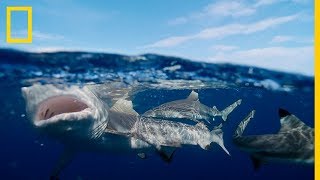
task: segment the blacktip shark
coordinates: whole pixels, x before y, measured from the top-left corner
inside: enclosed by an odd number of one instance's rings
[[[211,108],[201,103],[198,96],[198,92],[192,91],[189,96],[185,99],[172,101],[161,105],[145,112],[142,116],[146,117],[150,117],[164,119],[171,119],[169,118],[178,119],[188,119],[194,121],[198,123],[204,120],[209,124],[213,120],[215,116],[221,116],[224,121],[226,121],[228,116],[237,106],[241,104],[242,100],[240,99],[233,103],[222,111],[219,111],[215,105]]]
[[[133,108],[132,102],[128,100],[131,89],[123,88],[114,88],[114,84],[104,85],[88,85],[83,87],[75,86],[61,87],[54,85],[35,85],[22,88],[22,93],[26,103],[26,109],[27,115],[35,129],[36,129],[48,136],[56,139],[65,145],[65,149],[55,166],[50,177],[58,177],[59,173],[70,163],[76,153],[82,151],[97,151],[117,153],[125,153],[133,150],[139,153],[139,157],[144,158],[147,151],[156,150],[164,160],[170,161],[176,148],[186,145],[198,145],[203,149],[208,149],[212,142],[219,144],[226,153],[229,154],[223,143],[223,133],[220,125],[216,127],[211,131],[201,122],[195,125],[190,125],[183,123],[140,116]]]
[[[280,162],[286,162],[308,164],[313,164],[314,160],[314,129],[308,126],[300,120],[294,115],[283,109],[279,109],[279,112],[281,127],[280,131],[276,134],[255,135],[247,136],[242,136],[244,130],[249,122],[254,116],[255,112],[254,110],[242,121],[240,123],[234,134],[233,141],[239,148],[251,154],[251,158],[255,169],[258,169],[262,163],[267,162],[273,161]]]

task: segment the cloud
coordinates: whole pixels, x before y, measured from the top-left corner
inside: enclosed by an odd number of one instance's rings
[[[65,39],[65,37],[61,35],[57,34],[44,33],[36,30],[32,32],[33,41],[34,40],[38,40],[42,41],[51,40],[60,40]],[[27,30],[20,30],[22,31],[18,31],[12,32],[12,36],[15,37],[20,37],[18,38],[27,37]]]
[[[271,43],[279,43],[291,41],[295,38],[291,36],[287,36],[279,35],[278,36],[274,36],[270,42]]]
[[[27,48],[28,51],[33,52],[41,53],[44,52],[52,52],[67,51],[77,51],[78,49],[69,48],[65,48],[57,46],[48,47],[44,46],[43,47],[39,46],[40,47],[35,47]]]
[[[269,5],[279,2],[281,2],[281,0],[257,0],[253,6],[253,7],[257,8],[263,6]]]
[[[309,44],[314,43],[314,42],[313,38],[309,38],[297,37],[291,36],[281,35],[277,35],[276,37],[275,35],[269,43],[274,43],[272,44],[279,43],[289,42],[292,41],[290,42],[301,43],[305,43]]]
[[[275,70],[279,70],[289,72],[294,72],[309,75],[314,75],[314,46],[305,46],[303,47],[296,47],[292,48],[284,47],[275,47],[259,48],[246,50],[242,50],[230,52],[220,52],[213,56],[214,57],[209,58],[210,62],[227,62],[237,64],[243,64],[253,66],[261,67]]]
[[[169,21],[168,24],[171,25],[175,25],[184,24],[188,22],[188,18],[184,17],[179,17],[174,19]]]
[[[246,4],[242,1],[219,1],[221,2],[212,3],[205,7],[202,13],[205,16],[228,16],[235,17],[248,16],[254,14],[256,11],[256,9]]]
[[[285,16],[274,18],[270,18],[249,24],[230,24],[218,27],[207,28],[197,33],[189,35],[183,36],[175,36],[163,39],[149,45],[144,46],[150,49],[150,47],[155,48],[160,48],[171,47],[179,45],[183,43],[185,43],[191,40],[212,39],[221,39],[228,36],[237,35],[245,35],[265,30],[294,20],[298,18],[300,14],[294,14],[296,15]]]
[[[239,18],[254,15],[258,10],[260,8],[278,3],[292,3],[300,5],[305,4],[312,2],[311,0],[256,0],[252,1],[244,0],[229,0],[225,1],[219,0],[204,6],[200,11],[191,13],[189,15],[178,17],[174,19],[168,21],[168,25],[177,25],[186,24],[186,23],[201,19],[208,18],[212,19],[217,17],[221,19],[221,18],[226,17]]]
[[[237,49],[240,48],[236,46],[224,45],[215,45],[210,48],[211,49],[215,51],[232,51]]]
[[[60,40],[65,39],[65,37],[61,35],[57,34],[43,33],[39,31],[33,31],[33,38],[37,40]]]
[[[194,12],[186,16],[178,17],[168,22],[169,25],[178,25],[187,23],[190,21],[197,20],[202,18],[227,17],[238,18],[252,15],[256,13],[258,8],[280,2],[280,0],[257,0],[254,2],[248,2],[244,0],[240,1],[238,0],[224,1],[220,0],[209,4],[202,8],[203,9],[197,12]],[[304,1],[302,0],[294,0],[297,1]]]

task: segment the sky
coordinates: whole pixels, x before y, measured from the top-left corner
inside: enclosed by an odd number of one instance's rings
[[[35,52],[50,52],[62,50],[71,51],[85,51],[115,53],[130,55],[137,55],[147,53],[154,53],[163,55],[176,56],[193,60],[216,63],[227,62],[237,64],[251,65],[271,69],[304,74],[314,76],[314,0],[196,0],[192,1],[180,0],[99,0],[26,0],[22,1],[12,0],[0,0],[0,47],[7,48],[13,48]],[[33,42],[29,44],[6,44],[6,6],[32,6],[33,18]],[[25,12],[12,12],[12,37],[25,37],[27,29],[27,18]]]

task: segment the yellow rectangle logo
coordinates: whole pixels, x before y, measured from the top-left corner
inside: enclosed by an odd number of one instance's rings
[[[32,7],[28,6],[11,6],[7,7],[6,16],[7,14],[7,23],[6,21],[7,26],[6,37],[7,43],[32,43]],[[14,11],[26,11],[28,15],[28,19],[27,36],[26,38],[12,38],[11,35],[11,13]]]

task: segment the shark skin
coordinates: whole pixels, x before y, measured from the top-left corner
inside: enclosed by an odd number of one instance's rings
[[[279,114],[280,118],[281,128],[277,134],[252,135],[248,136],[243,136],[242,134],[250,120],[254,117],[255,112],[254,110],[242,121],[240,123],[237,129],[234,134],[233,139],[234,144],[238,146],[242,150],[250,154],[255,169],[258,169],[262,163],[267,162],[284,162],[304,164],[314,164],[314,129],[308,126],[300,120],[294,115],[283,109],[279,109]]]
[[[174,122],[165,120],[155,120],[151,118],[142,117],[137,122],[132,132],[133,137],[140,139],[147,143],[156,147],[156,149],[161,149],[161,147],[180,147],[183,145],[199,145],[203,149],[207,150],[212,142],[219,144],[224,151],[229,155],[230,155],[228,151],[225,147],[223,141],[223,131],[219,128],[214,129],[210,132],[206,126],[201,122],[195,125],[190,125],[178,122]]]
[[[216,116],[221,116],[224,121],[226,121],[229,114],[239,105],[240,105],[242,100],[240,99],[235,102],[220,112],[215,106],[211,108],[203,104],[199,101],[198,94],[194,91],[192,91],[189,96],[185,99],[168,102],[161,105],[145,112],[142,116],[147,117],[157,118],[164,119],[188,119],[194,121],[198,123],[203,121],[203,120],[210,124]]]
[[[158,152],[163,160],[170,162],[175,149],[184,145],[198,145],[204,149],[208,149],[212,142],[219,144],[226,153],[229,154],[223,143],[223,137],[222,126],[217,126],[211,131],[201,122],[195,125],[189,125],[183,123],[140,116],[134,109],[130,96],[132,90],[122,86],[121,89],[109,88],[106,86],[94,86],[90,85],[82,87],[74,86],[40,85],[35,85],[22,88],[22,94],[26,102],[26,111],[28,117],[35,129],[44,135],[59,140],[66,148],[56,163],[51,174],[52,179],[58,178],[60,173],[72,160],[77,153],[83,151],[96,152],[119,153],[137,152],[138,156],[146,159],[145,152],[154,151]],[[99,89],[103,90],[105,93],[99,92]]]

